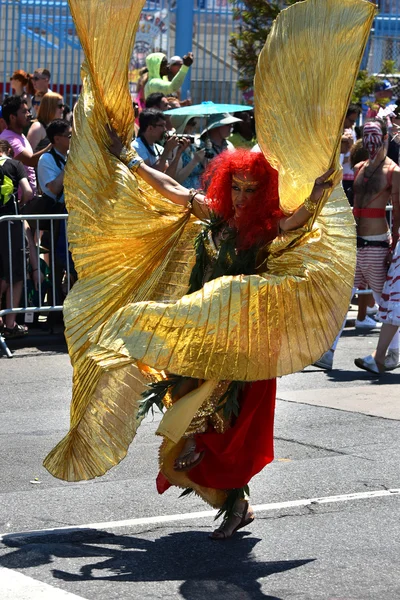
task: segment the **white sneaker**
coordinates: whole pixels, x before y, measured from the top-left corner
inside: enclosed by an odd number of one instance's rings
[[[354,364],[359,368],[365,370],[378,376],[382,374],[381,373],[377,364],[373,356],[369,355],[363,358],[358,358],[354,360]]]
[[[323,354],[321,358],[313,363],[313,366],[315,366],[325,370],[332,370],[333,366],[334,350],[330,349],[328,351]]]
[[[372,318],[368,316],[366,316],[364,320],[360,321],[361,320],[356,319],[355,324],[356,329],[371,330],[379,328],[381,328],[383,323],[377,322]]]
[[[399,349],[389,349],[385,358],[385,370],[388,371],[394,370],[400,366]]]
[[[379,308],[379,306],[375,303],[373,307],[367,307],[366,311],[367,315],[371,316],[376,314],[378,312]]]

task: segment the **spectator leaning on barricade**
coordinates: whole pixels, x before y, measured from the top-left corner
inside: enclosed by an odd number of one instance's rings
[[[32,116],[36,118],[39,107],[42,99],[44,95],[50,91],[50,87],[49,86],[51,75],[49,70],[44,68],[37,68],[34,72],[32,79],[35,90],[34,96],[32,98]]]
[[[42,154],[52,147],[48,146],[39,152],[33,153],[31,145],[23,133],[23,130],[31,123],[31,114],[27,105],[23,98],[18,96],[12,96],[5,99],[2,108],[2,115],[7,124],[7,128],[0,135],[0,139],[6,139],[11,145],[14,152],[14,158],[22,163],[25,167],[26,174],[33,193],[36,194],[36,178],[35,169]]]
[[[139,130],[138,137],[134,140],[133,145],[138,154],[148,166],[160,171],[165,172],[173,178],[175,175],[180,156],[177,154],[173,159],[173,150],[179,146],[179,141],[175,136],[171,136],[165,143],[164,148],[159,143],[163,141],[167,130],[167,124],[166,117],[163,112],[151,109],[144,109],[139,116]]]
[[[148,80],[145,86],[145,98],[151,94],[151,93],[160,92],[166,95],[176,92],[181,88],[189,68],[193,62],[193,54],[189,53],[183,57],[183,65],[172,81],[168,81],[168,61],[166,56],[161,53],[154,53],[147,56],[146,63],[148,70]]]
[[[19,307],[23,286],[24,273],[22,241],[22,235],[23,221],[11,221],[8,227],[8,220],[0,221],[0,309],[2,296],[6,294],[6,308]],[[32,198],[32,191],[28,181],[24,167],[20,162],[12,158],[13,150],[8,141],[1,139],[0,144],[0,178],[2,182],[0,189],[0,217],[18,214],[18,205],[17,201],[18,189],[20,192],[20,203],[24,204]],[[26,333],[26,329],[15,322],[15,314],[11,313],[6,315],[1,325],[1,334],[6,338],[13,338],[22,336]],[[37,285],[39,274],[37,268],[32,274],[33,282]],[[10,255],[9,250],[11,244],[11,271],[10,268]]]
[[[34,152],[47,148],[50,142],[47,136],[46,129],[49,124],[54,120],[63,118],[64,103],[62,95],[50,91],[43,96],[37,115],[37,120],[33,122],[27,134],[27,138]]]

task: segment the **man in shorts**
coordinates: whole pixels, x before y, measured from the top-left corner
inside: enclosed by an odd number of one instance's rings
[[[398,241],[398,227],[393,226],[393,235],[390,231],[386,217],[386,205],[392,201],[394,214],[398,213],[400,205],[400,168],[387,155],[387,127],[381,119],[375,117],[366,121],[363,131],[363,143],[368,153],[368,159],[355,165],[354,196],[354,204],[353,213],[356,220],[357,240],[357,257],[354,290],[371,289],[376,303],[380,304],[382,292],[387,276],[387,271],[390,260],[390,251]],[[399,336],[397,332],[390,344],[384,365],[387,370],[395,369],[399,364]],[[360,295],[360,304],[356,324],[357,329],[370,330],[375,328],[379,325],[366,314],[367,306]],[[314,365],[328,370],[332,368],[334,353],[341,331],[330,349]]]

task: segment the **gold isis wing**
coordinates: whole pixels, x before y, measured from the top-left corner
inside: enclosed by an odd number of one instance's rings
[[[207,283],[201,291],[186,296],[190,273],[195,260],[193,242],[201,226],[186,210],[164,199],[108,152],[107,124],[112,125],[127,144],[132,138],[134,117],[128,87],[128,69],[143,0],[68,0],[86,58],[82,71],[83,89],[75,113],[72,143],[65,178],[66,201],[69,213],[68,236],[79,279],[66,300],[64,313],[68,346],[74,371],[70,431],[45,459],[44,465],[54,476],[71,481],[99,476],[123,459],[140,423],[136,419],[140,395],[147,382],[162,377],[164,371],[214,381],[267,379],[297,371],[315,361],[331,346],[346,313],[353,283],[355,259],[355,234],[352,216],[340,184],[324,196],[315,218],[303,229],[278,238],[269,248],[257,275],[225,277]],[[255,84],[257,130],[261,149],[279,171],[282,208],[291,213],[309,194],[315,179],[332,164],[335,168],[334,181],[339,180],[338,148],[343,121],[373,18],[375,6],[362,0],[305,0],[283,11],[276,21],[259,60]],[[212,504],[220,505],[220,499],[209,499]]]

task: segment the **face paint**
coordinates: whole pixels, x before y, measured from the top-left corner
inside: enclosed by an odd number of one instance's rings
[[[371,160],[374,160],[383,145],[383,134],[380,126],[378,123],[372,122],[373,123],[368,123],[364,126],[363,135],[363,144],[367,151]]]
[[[258,190],[259,181],[252,180],[243,173],[237,173],[232,176],[232,200],[235,216],[239,216],[244,207],[252,197]]]

